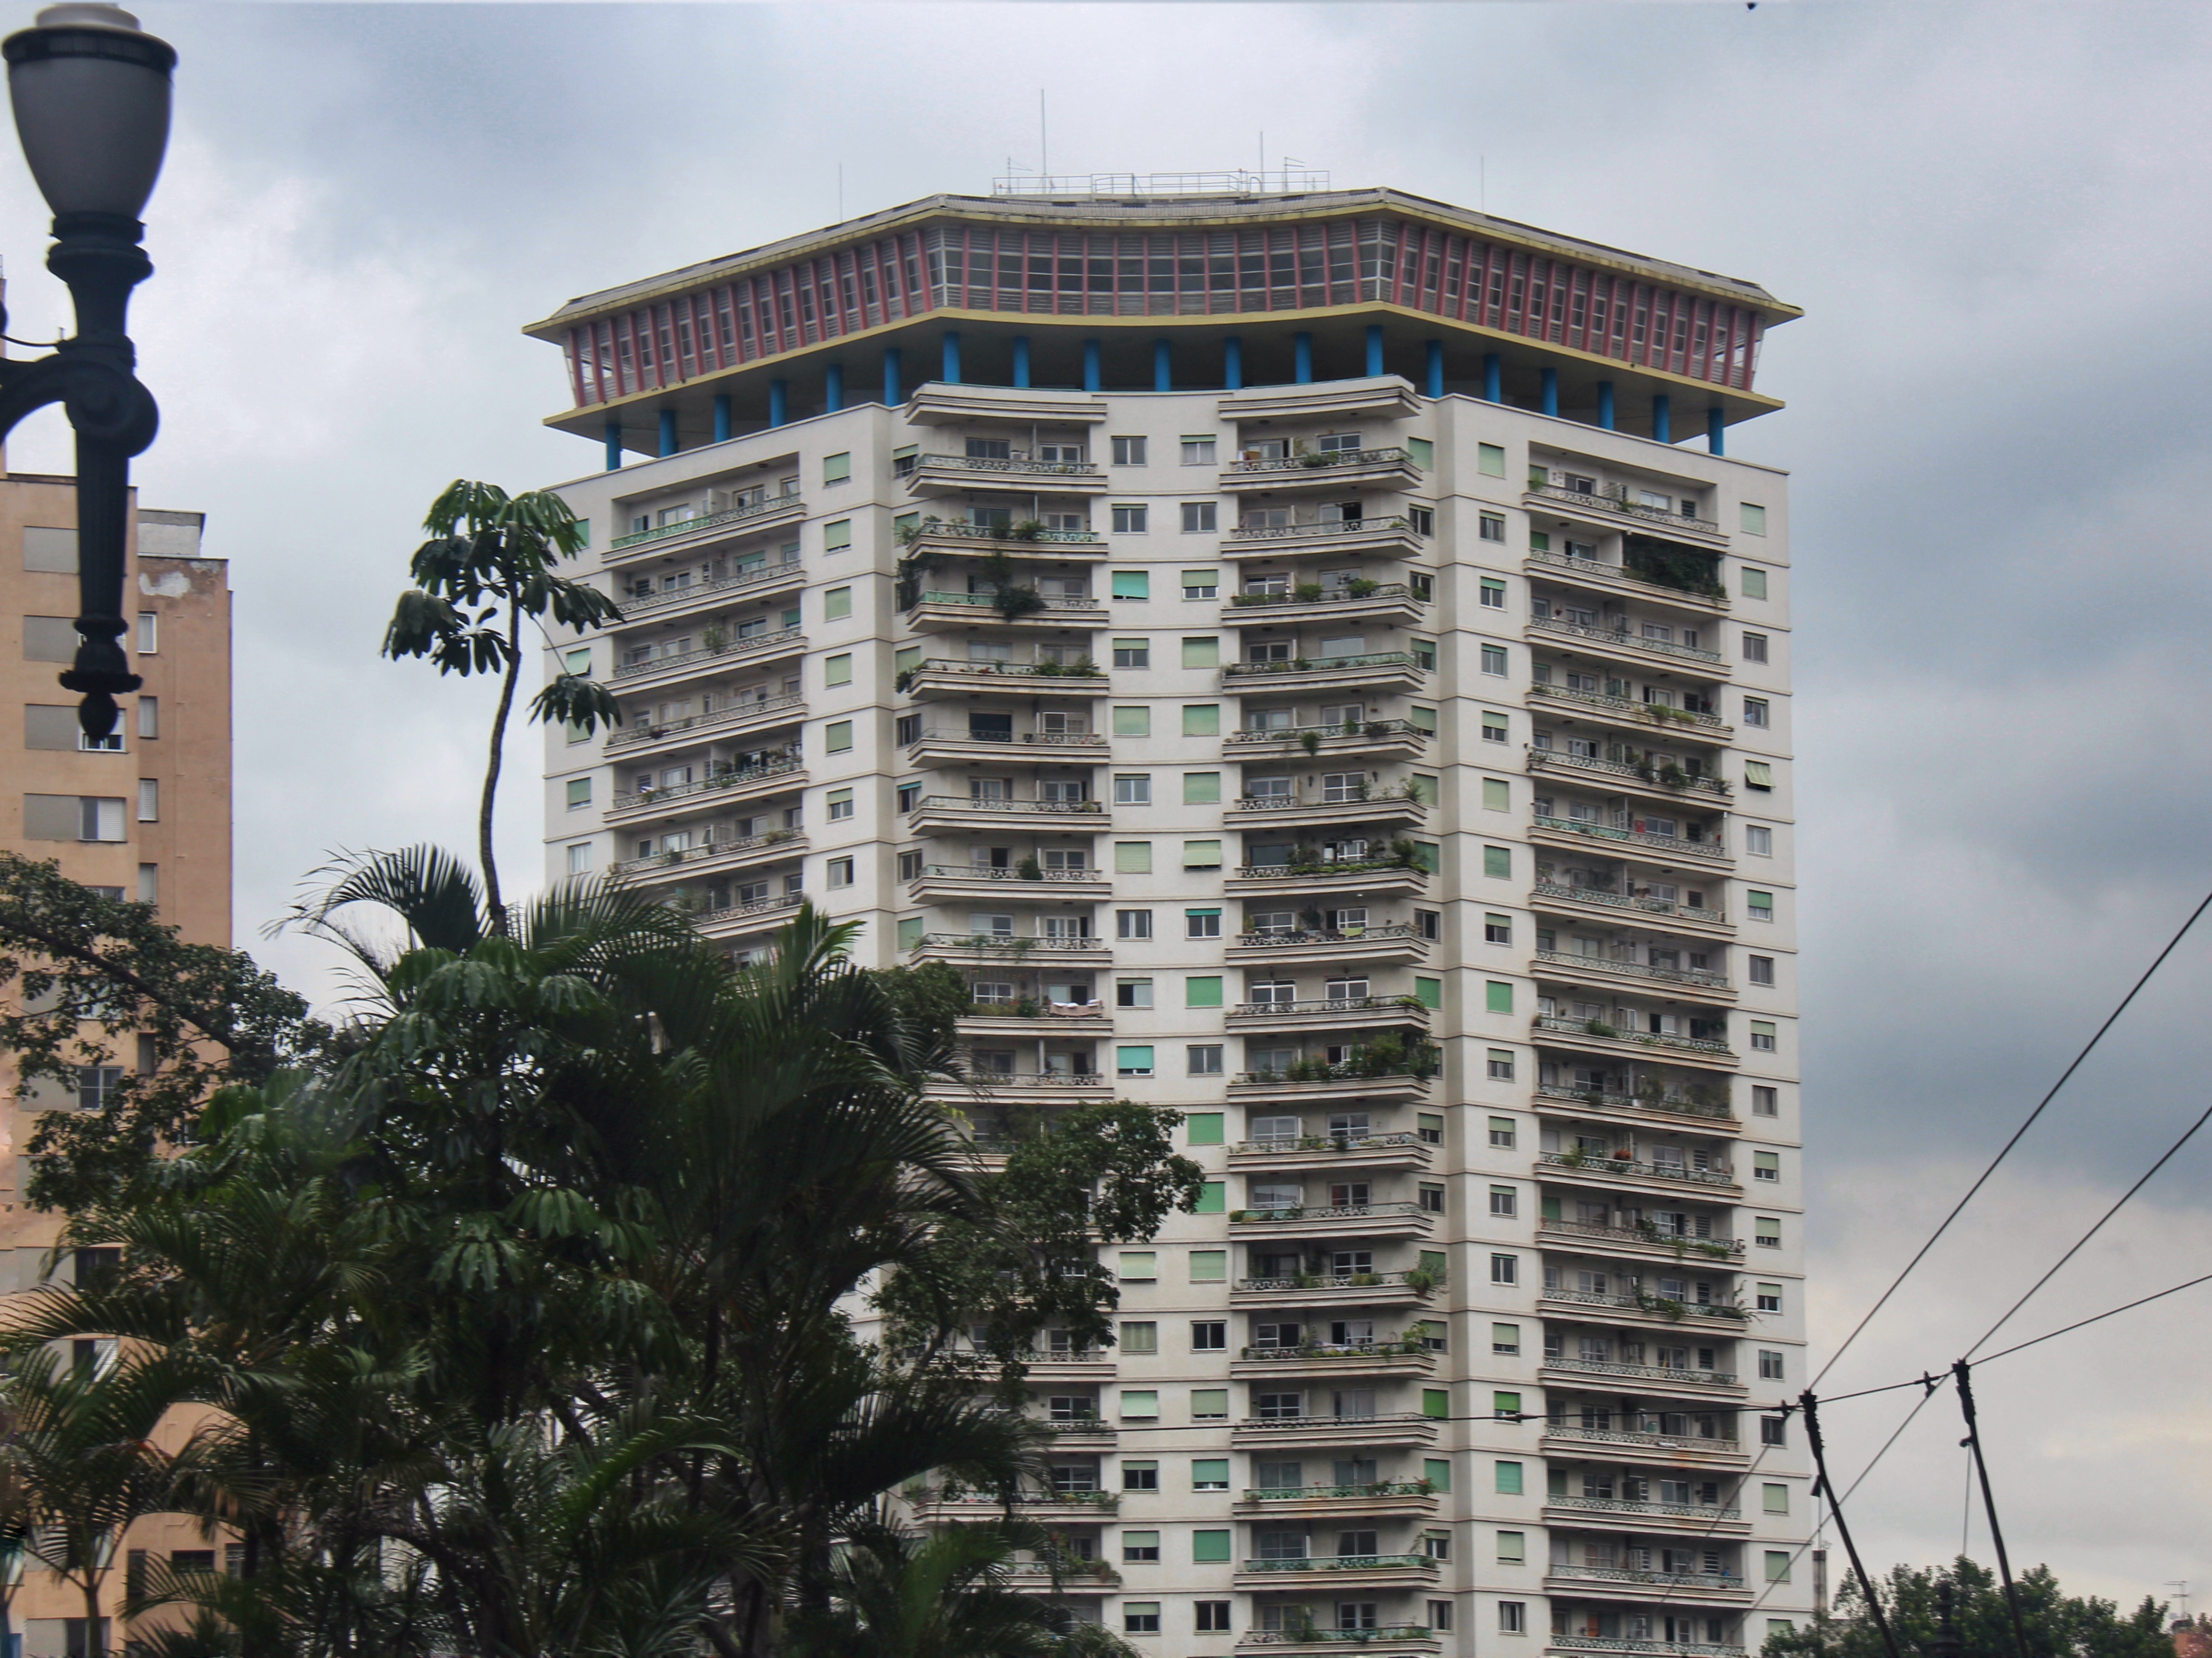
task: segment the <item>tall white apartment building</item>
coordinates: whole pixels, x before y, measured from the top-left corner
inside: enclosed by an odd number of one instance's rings
[[[1030,1375],[1057,1449],[1031,1511],[1065,1530],[1069,1606],[1162,1655],[1628,1653],[1730,1658],[1810,1608],[1808,1459],[1778,1404],[1804,1386],[1785,477],[1722,452],[1727,428],[1778,405],[1752,386],[1762,331],[1797,313],[1755,286],[1388,191],[1152,195],[936,197],[577,300],[530,331],[565,348],[574,406],[550,422],[606,443],[608,470],[564,485],[623,623],[562,653],[617,689],[624,726],[581,742],[550,732],[544,778],[549,874],[614,869],[691,908],[707,935],[760,950],[803,896],[860,928],[865,963],[949,962],[973,985],[978,1136],[1115,1096],[1176,1108],[1209,1182],[1201,1208],[1118,1255],[1120,1342],[1104,1352],[1048,1342]],[[922,1491],[920,1518],[977,1513],[954,1491]]]

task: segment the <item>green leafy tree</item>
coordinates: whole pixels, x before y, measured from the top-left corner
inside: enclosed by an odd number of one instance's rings
[[[1948,1584],[1954,1595],[1953,1616],[1962,1658],[2014,1658],[2017,1649],[2002,1585],[1990,1570],[1961,1555],[1946,1568],[1895,1567],[1876,1587],[1901,1651],[1929,1658],[1937,1652],[1939,1588]],[[2048,1566],[2039,1565],[2015,1577],[2031,1658],[2172,1658],[2164,1606],[2148,1597],[2131,1614],[2123,1615],[2114,1601],[2065,1594]],[[1869,1615],[1855,1578],[1846,1578],[1834,1617],[1767,1637],[1763,1658],[1887,1658],[1887,1649]]]
[[[479,811],[479,850],[492,931],[503,933],[508,926],[493,850],[493,817],[505,738],[522,665],[521,625],[526,616],[544,634],[544,619],[581,633],[605,627],[621,618],[616,602],[587,584],[558,575],[558,567],[583,547],[583,528],[560,496],[541,490],[510,497],[496,485],[456,479],[433,502],[423,525],[434,537],[420,545],[410,564],[416,586],[400,596],[381,650],[390,659],[428,657],[443,674],[496,673],[501,678]],[[620,723],[619,707],[605,685],[564,669],[531,701],[532,718],[540,722],[563,721],[590,730]]]

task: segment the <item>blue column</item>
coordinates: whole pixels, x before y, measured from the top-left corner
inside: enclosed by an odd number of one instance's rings
[[[1707,414],[1707,437],[1710,453],[1717,456],[1725,454],[1724,425],[1724,410],[1723,406],[1716,405],[1709,408]]]
[[[961,384],[961,364],[960,336],[957,331],[946,331],[942,339],[941,380],[948,384]]]
[[[825,366],[825,407],[828,412],[840,411],[844,404],[844,372],[842,363],[833,362]]]
[[[897,407],[903,402],[902,381],[902,357],[899,348],[886,348],[883,358],[883,374],[884,402],[887,407]]]
[[[769,423],[771,428],[780,427],[788,422],[788,382],[779,378],[769,381]]]
[[[1496,353],[1486,353],[1483,358],[1483,398],[1494,404],[1503,403],[1501,357]]]
[[[715,394],[713,402],[714,441],[718,443],[729,440],[732,435],[732,401],[730,393]]]
[[[1670,398],[1666,394],[1654,394],[1651,405],[1652,435],[1655,440],[1663,444],[1672,443]]]
[[[1432,339],[1425,343],[1425,393],[1431,398],[1440,398],[1444,394],[1443,350],[1441,340]]]
[[[1295,370],[1294,379],[1297,384],[1310,384],[1313,381],[1312,336],[1310,331],[1298,331],[1294,336]]]
[[[1084,390],[1095,392],[1100,390],[1102,384],[1101,364],[1101,343],[1097,339],[1086,339],[1083,343],[1083,362]]]
[[[1231,336],[1224,340],[1224,388],[1231,391],[1242,389],[1244,385],[1241,337]]]
[[[1153,376],[1155,392],[1172,391],[1172,347],[1170,339],[1163,337],[1155,340],[1153,352],[1154,370]]]
[[[1379,377],[1384,373],[1383,341],[1383,329],[1380,324],[1370,324],[1365,329],[1365,374],[1369,377]]]
[[[1545,416],[1556,417],[1559,413],[1559,398],[1558,372],[1555,367],[1547,367],[1541,369],[1540,410]]]
[[[1029,388],[1031,383],[1030,355],[1030,339],[1027,337],[1017,337],[1012,343],[1012,385],[1018,388]]]
[[[1616,429],[1615,399],[1614,386],[1611,380],[1598,382],[1598,425],[1601,429],[1611,430]]]
[[[621,426],[618,421],[610,420],[605,423],[604,434],[605,451],[605,471],[620,470],[623,464],[623,451]]]
[[[679,452],[676,410],[661,410],[659,416],[659,454],[664,457],[672,456]]]

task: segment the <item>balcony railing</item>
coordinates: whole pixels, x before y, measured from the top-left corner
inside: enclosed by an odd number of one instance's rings
[[[806,699],[802,692],[735,703],[711,712],[664,722],[633,726],[611,734],[605,744],[609,751],[650,741],[657,741],[692,730],[708,731],[743,721],[749,718],[803,708]]]
[[[1308,865],[1288,864],[1239,866],[1235,872],[1239,878],[1310,879],[1335,876],[1403,871],[1425,878],[1429,871],[1417,863],[1393,856],[1389,858],[1321,861]]]
[[[1553,1648],[1606,1653],[1656,1655],[1660,1658],[1746,1658],[1746,1650],[1743,1647],[1670,1641],[1637,1640],[1553,1633],[1546,1643]]]
[[[1418,1412],[1382,1413],[1379,1415],[1337,1415],[1316,1413],[1283,1417],[1257,1417],[1243,1418],[1236,1424],[1239,1431],[1281,1430],[1310,1433],[1379,1426],[1398,1428],[1425,1423],[1434,1425],[1439,1419]],[[1271,1353],[1283,1350],[1264,1350]]]
[[[649,595],[618,598],[623,619],[630,620],[652,611],[720,593],[739,590],[774,580],[795,579],[803,574],[801,562],[794,557],[773,564],[764,564],[727,577],[661,590]]]
[[[1703,1448],[1723,1454],[1740,1454],[1742,1442],[1735,1437],[1682,1433],[1665,1434],[1654,1430],[1617,1430],[1585,1427],[1578,1424],[1547,1421],[1543,1429],[1547,1435],[1595,1443],[1644,1446],[1659,1449]]]
[[[1693,587],[1642,574],[1623,565],[1608,564],[1592,559],[1571,557],[1544,551],[1530,550],[1525,556],[1528,563],[1570,571],[1570,579],[1608,578],[1632,583],[1656,594],[1664,594],[1725,608],[1730,603],[1725,591],[1716,586],[1710,588]]]
[[[1269,459],[1237,460],[1221,469],[1227,475],[1240,476],[1379,464],[1411,463],[1408,451],[1402,446],[1394,446],[1372,449],[1325,451]]]
[[[1249,1154],[1283,1153],[1303,1151],[1344,1152],[1417,1145],[1423,1143],[1417,1133],[1394,1133],[1379,1134],[1305,1135],[1267,1138],[1238,1142],[1230,1148],[1234,1152]],[[1255,1073],[1244,1073],[1238,1080],[1246,1080]]]
[[[1356,722],[1352,724],[1314,725],[1267,729],[1241,729],[1231,732],[1224,739],[1224,746],[1243,746],[1266,743],[1299,744],[1309,732],[1320,739],[1364,738],[1375,740],[1409,737],[1423,745],[1431,733],[1404,719]]]
[[[1060,598],[1047,603],[1042,610],[1028,612],[1018,619],[1048,620],[1055,616],[1071,613],[1101,616],[1106,614],[1106,607],[1087,598],[1080,599]],[[996,608],[994,597],[988,594],[960,593],[926,591],[917,594],[917,602],[991,610]]]
[[[1590,640],[1610,645],[1690,660],[1718,664],[1724,659],[1719,652],[1632,635],[1623,629],[1596,628],[1553,618],[1534,618],[1528,623],[1530,628],[1547,633]]]
[[[1388,1011],[1413,1013],[1425,1019],[1430,1009],[1412,997],[1367,996],[1346,998],[1242,1003],[1227,1010],[1233,1016],[1260,1017],[1315,1014],[1341,1014]]]
[[[1534,884],[1533,893],[1537,896],[1595,904],[1647,914],[1671,916],[1723,926],[1728,919],[1724,911],[1667,900],[1611,893],[1595,888],[1574,886],[1541,881]]]
[[[1364,1218],[1424,1213],[1418,1204],[1408,1202],[1386,1202],[1365,1205],[1327,1206],[1299,1206],[1273,1209],[1237,1210],[1229,1216],[1232,1224],[1277,1224],[1287,1222]]]
[[[1280,661],[1231,663],[1222,669],[1224,680],[1261,678],[1276,675],[1310,672],[1339,672],[1369,667],[1402,667],[1425,672],[1425,667],[1409,652],[1382,652],[1331,657],[1297,658]]]
[[[1402,515],[1388,515],[1344,521],[1320,521],[1279,525],[1247,525],[1241,523],[1229,531],[1226,539],[1235,542],[1286,541],[1328,538],[1372,531],[1412,531],[1411,519]]]
[[[1670,968],[1660,965],[1620,961],[1607,957],[1591,957],[1555,950],[1537,950],[1534,960],[1547,964],[1720,989],[1729,988],[1729,981],[1726,975],[1708,969]]]
[[[1727,1104],[1672,1096],[1656,1096],[1613,1094],[1595,1090],[1579,1090],[1558,1084],[1539,1083],[1535,1090],[1540,1098],[1575,1102],[1595,1108],[1625,1110],[1643,1110],[1732,1122],[1737,1120]]]
[[[1247,813],[1287,812],[1314,810],[1320,806],[1376,805],[1407,803],[1425,806],[1427,803],[1419,788],[1410,784],[1395,789],[1367,790],[1331,799],[1327,796],[1318,801],[1293,795],[1247,795],[1239,797],[1233,804],[1233,810]]]
[[[1103,477],[1100,466],[1091,462],[1044,461],[1026,457],[993,458],[924,452],[913,458],[907,473],[933,469],[963,470],[975,472],[1001,474],[1013,473],[1089,478]]]
[[[1547,1575],[1557,1577],[1633,1583],[1657,1587],[1699,1587],[1725,1590],[1745,1590],[1747,1585],[1741,1576],[1725,1573],[1676,1574],[1632,1569],[1554,1563],[1547,1567]]]
[[[1015,544],[1098,544],[1103,538],[1095,531],[1039,528],[1017,534],[1012,524],[977,523],[966,520],[927,518],[917,527],[916,537]]]
[[[610,552],[671,537],[743,523],[745,519],[789,508],[805,509],[799,497],[796,494],[771,497],[744,506],[656,526],[614,538],[609,544]]]
[[[1306,1291],[1326,1290],[1352,1290],[1406,1285],[1410,1280],[1407,1271],[1357,1272],[1347,1274],[1305,1274],[1287,1278],[1258,1278],[1240,1279],[1235,1284],[1237,1290],[1257,1292]],[[1425,1275],[1412,1281],[1418,1292],[1426,1294],[1425,1285],[1433,1287],[1434,1275]]]
[[[994,1086],[1095,1089],[1109,1086],[1111,1079],[1097,1072],[1033,1072],[1018,1071],[997,1072],[970,1071],[968,1080],[984,1089]]]
[[[1539,1231],[1588,1238],[1615,1245],[1640,1244],[1675,1248],[1685,1258],[1692,1252],[1706,1259],[1723,1260],[1744,1253],[1744,1244],[1741,1239],[1693,1237],[1662,1232],[1648,1223],[1641,1226],[1620,1227],[1588,1222],[1545,1218],[1539,1221]]]
[[[1739,1520],[1742,1516],[1740,1509],[1733,1507],[1627,1501],[1620,1499],[1553,1495],[1547,1498],[1548,1505],[1602,1513],[1699,1520]]]
[[[1638,702],[1627,698],[1559,685],[1539,683],[1529,685],[1529,694],[1536,698],[1579,703],[1584,706],[1632,715],[1658,726],[1726,730],[1725,722],[1717,715],[1700,711],[1678,709],[1663,704]]]
[[[1705,774],[1692,774],[1675,768],[1674,776],[1668,775],[1668,768],[1634,764],[1543,749],[1529,750],[1529,764],[1538,769],[1577,771],[1600,776],[1632,778],[1663,789],[1706,794],[1724,799],[1733,793],[1725,779]]]
[[[676,866],[689,862],[705,861],[733,853],[788,844],[794,853],[806,850],[807,841],[801,830],[779,829],[757,835],[709,841],[683,848],[616,862],[610,870],[612,874],[629,875],[661,867]]]
[[[1049,747],[1106,748],[1109,739],[1104,734],[1091,732],[995,732],[951,728],[941,731],[933,727],[924,729],[908,747],[928,742],[966,742]]]
[[[1731,1372],[1626,1363],[1547,1354],[1542,1360],[1543,1366],[1582,1374],[1630,1377],[1675,1383],[1695,1382],[1733,1386],[1738,1378]]]
[[[1729,856],[1725,844],[1719,840],[1693,841],[1680,837],[1662,835],[1610,824],[1532,813],[1532,823],[1535,827],[1604,841],[1661,848],[1670,855],[1725,860]]]
[[[1433,1066],[1416,1071],[1396,1070],[1379,1072],[1369,1071],[1353,1061],[1333,1065],[1319,1060],[1303,1062],[1297,1071],[1257,1071],[1237,1073],[1231,1079],[1238,1084],[1268,1086],[1310,1083],[1364,1081],[1380,1084],[1396,1079],[1410,1079],[1425,1083],[1437,1073]]]
[[[1363,928],[1345,930],[1305,929],[1247,932],[1237,935],[1235,944],[1243,948],[1290,948],[1322,944],[1369,943],[1422,937],[1415,926],[1402,924],[1380,924]]]
[[[965,950],[1021,957],[1034,951],[1081,952],[1107,949],[1105,940],[1091,937],[1049,937],[1029,935],[931,933],[925,933],[912,949]]]
[[[1686,1053],[1735,1058],[1734,1053],[1723,1042],[1656,1033],[1622,1030],[1598,1020],[1580,1020],[1553,1015],[1538,1015],[1534,1022],[1535,1029],[1565,1034],[1579,1035]]]
[[[1306,1344],[1287,1346],[1247,1346],[1241,1350],[1241,1358],[1249,1361],[1353,1360],[1382,1357],[1425,1357],[1427,1350],[1419,1340],[1344,1344]]]
[[[1609,494],[1590,494],[1548,484],[1527,488],[1526,494],[1593,510],[1713,535],[1721,533],[1717,521],[1680,513],[1674,510],[1645,505]]]
[[[1281,1644],[1319,1644],[1334,1643],[1364,1644],[1432,1638],[1434,1632],[1427,1625],[1391,1625],[1364,1629],[1345,1630],[1317,1628],[1249,1631],[1239,1637],[1238,1648]]]
[[[803,760],[794,755],[765,764],[734,769],[689,782],[614,795],[610,810],[618,811],[724,791],[798,772],[803,768]]]
[[[1046,661],[1030,662],[998,661],[950,659],[927,659],[910,671],[957,674],[981,677],[1064,677],[1103,683],[1108,678],[1104,671],[1093,665],[1063,664]]]
[[[1434,1569],[1437,1562],[1426,1555],[1407,1553],[1346,1556],[1310,1556],[1279,1559],[1246,1559],[1242,1569],[1248,1573],[1352,1571],[1361,1571],[1397,1568]]]
[[[1689,1316],[1737,1323],[1747,1322],[1750,1315],[1745,1309],[1731,1306],[1681,1301],[1671,1298],[1639,1295],[1621,1296],[1547,1287],[1540,1293],[1544,1300],[1642,1313],[1673,1321]]]
[[[1427,601],[1415,596],[1410,586],[1405,583],[1376,583],[1357,593],[1343,586],[1330,587],[1320,592],[1301,596],[1295,588],[1284,592],[1246,592],[1231,595],[1229,602],[1232,608],[1261,608],[1288,605],[1326,604],[1403,598],[1425,604]]]
[[[1243,1491],[1243,1500],[1255,1503],[1431,1495],[1436,1489],[1426,1479],[1407,1480],[1382,1480],[1367,1484],[1319,1485],[1287,1488],[1249,1488]]]
[[[801,895],[791,894],[721,908],[698,912],[693,917],[694,923],[701,926],[729,924],[798,908],[804,901]]]
[[[617,679],[641,676],[717,659],[758,651],[775,646],[803,642],[804,631],[798,626],[773,632],[733,639],[719,647],[701,648],[642,661],[617,665],[613,672]]]
[[[1633,1158],[1547,1151],[1540,1154],[1541,1163],[1546,1166],[1680,1181],[1686,1184],[1729,1187],[1735,1184],[1732,1171],[1726,1168],[1696,1169],[1683,1164],[1649,1163]]]
[[[1025,873],[1018,866],[926,865],[923,875],[929,877],[1012,883],[1095,883],[1111,879],[1109,872],[1095,869],[1075,870],[1040,868],[1034,873]]]
[[[939,811],[969,810],[988,811],[1030,812],[1076,816],[1091,816],[1103,813],[1104,803],[1096,800],[1073,801],[951,796],[921,797],[914,811]]]

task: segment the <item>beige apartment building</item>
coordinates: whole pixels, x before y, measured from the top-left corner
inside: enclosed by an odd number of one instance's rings
[[[19,717],[6,733],[9,785],[0,794],[0,844],[26,857],[58,861],[64,875],[118,897],[151,902],[191,941],[227,946],[231,941],[231,600],[224,562],[201,556],[202,514],[137,507],[131,516],[125,606],[134,619],[132,667],[146,682],[105,744],[89,744],[78,729],[76,696],[55,683],[75,656],[77,600],[75,480],[68,477],[0,472],[0,671]],[[63,1218],[29,1211],[21,1199],[26,1172],[20,1153],[40,1112],[94,1101],[109,1078],[87,1070],[75,1094],[48,1083],[21,1090],[11,1072],[0,1076],[7,1152],[0,1175],[0,1288],[15,1290],[40,1281]],[[26,1658],[72,1658],[88,1649],[82,1597],[47,1572],[32,1570],[17,1594],[14,1612]],[[139,1523],[125,1540],[128,1551],[212,1558],[213,1546],[184,1521],[167,1518]],[[102,1363],[106,1343],[83,1343],[81,1363]],[[119,1570],[112,1580],[112,1605],[118,1610],[126,1583]],[[65,1278],[76,1265],[64,1260],[52,1269]]]
[[[547,733],[547,874],[614,872],[663,894],[737,954],[763,950],[802,896],[860,927],[864,963],[948,962],[968,980],[978,1144],[1073,1104],[1122,1096],[1177,1108],[1207,1196],[1146,1246],[1118,1251],[1120,1340],[1104,1351],[1050,1338],[1030,1370],[1034,1410],[1055,1432],[1052,1473],[1024,1506],[1061,1529],[1066,1606],[1159,1654],[1642,1654],[1734,1658],[1810,1609],[1808,1458],[1777,1405],[1805,1385],[1786,477],[1724,451],[1733,428],[1779,405],[1753,384],[1763,332],[1797,313],[1753,284],[1385,190],[1270,191],[1252,180],[1119,181],[1015,196],[938,197],[576,300],[529,331],[564,349],[574,406],[550,422],[606,445],[608,468],[559,487],[590,529],[589,572],[625,610],[611,633],[557,648],[618,692],[624,723],[595,737]],[[910,1493],[922,1521],[988,1512],[953,1488]]]

